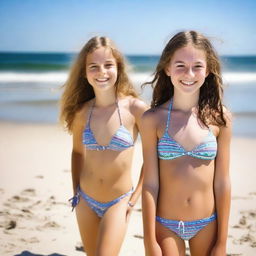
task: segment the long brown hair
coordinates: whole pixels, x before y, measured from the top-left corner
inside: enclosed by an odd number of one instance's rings
[[[116,91],[117,96],[120,95],[137,97],[137,94],[132,84],[129,79],[126,71],[126,67],[124,57],[121,53],[115,46],[112,40],[106,37],[93,37],[86,43],[78,55],[70,71],[69,76],[64,86],[64,91],[61,98],[60,103],[60,121],[70,132],[75,114],[82,107],[84,103],[90,100],[95,97],[94,91],[92,87],[86,78],[86,59],[88,54],[101,47],[105,47],[111,49],[113,55],[117,63],[117,80],[115,85]]]
[[[158,64],[154,73],[153,81],[142,84],[144,85],[149,84],[153,87],[153,98],[151,103],[151,107],[154,108],[164,103],[174,96],[174,87],[170,78],[166,75],[165,70],[176,50],[191,44],[198,49],[204,50],[206,57],[208,75],[200,89],[198,115],[203,124],[207,126],[210,124],[215,124],[221,126],[226,125],[226,123],[223,112],[222,95],[223,97],[223,84],[221,74],[220,60],[210,41],[203,35],[195,31],[186,31],[178,33],[169,40],[162,53]]]

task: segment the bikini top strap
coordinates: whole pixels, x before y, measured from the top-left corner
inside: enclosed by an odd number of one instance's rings
[[[119,103],[118,105],[118,100],[116,100],[116,103],[119,117],[120,123],[121,126],[122,124],[123,126],[120,112]]]
[[[90,122],[93,110],[93,109],[95,105],[95,99],[91,105],[91,106],[89,110],[89,115],[87,121],[87,122],[90,128]]]
[[[171,99],[170,102],[168,109],[168,118],[167,119],[165,132],[168,132],[168,130],[170,122],[171,116],[171,112],[173,101],[173,99]]]

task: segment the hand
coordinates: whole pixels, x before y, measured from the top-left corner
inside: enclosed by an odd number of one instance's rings
[[[126,221],[129,221],[129,219],[131,215],[134,205],[133,205],[129,200],[127,209],[126,214]]]
[[[210,256],[226,256],[226,246],[224,245],[220,245],[216,244],[211,251]]]
[[[151,244],[149,246],[145,246],[145,250],[146,254],[144,255],[149,256],[161,256],[163,255],[162,252],[160,245],[159,245],[156,240],[155,242],[151,242]]]

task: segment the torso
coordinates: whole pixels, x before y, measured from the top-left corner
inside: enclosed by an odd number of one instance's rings
[[[173,151],[173,145],[179,150],[173,154],[167,154],[166,160],[160,152],[159,163],[159,172],[160,182],[157,211],[157,215],[167,219],[188,220],[194,220],[210,216],[214,211],[214,198],[213,189],[214,167],[215,169],[214,160],[217,146],[215,137],[219,133],[219,128],[215,126],[205,127],[199,122],[195,112],[187,113],[182,113],[181,111],[173,109],[170,117],[168,131],[166,131],[166,126],[168,118],[170,100],[162,106],[158,108],[155,114],[157,119],[157,136],[162,144],[160,149],[165,151],[163,136],[168,132],[168,139],[175,142],[170,147],[170,141],[167,141],[166,151],[169,152],[168,145]],[[204,158],[205,150],[208,154]]]
[[[88,129],[88,122],[94,101],[94,99],[85,104],[81,111],[79,111],[79,115],[81,118],[81,129],[79,129],[79,136],[77,136],[83,153],[84,160],[80,172],[80,185],[82,190],[87,194],[97,200],[103,202],[110,201],[122,194],[127,192],[132,188],[131,169],[134,148],[131,144],[129,147],[118,150],[114,150],[107,148],[103,148],[106,150],[99,150],[91,148],[87,148],[85,144],[84,137],[86,126]],[[89,126],[97,145],[104,147],[110,145],[114,135],[120,130],[120,120],[117,107],[114,103],[113,105],[105,108],[98,108],[94,106]],[[122,125],[130,135],[133,143],[136,139],[138,134],[138,130],[136,124],[135,114],[133,111],[132,105],[135,99],[131,97],[126,97],[118,100],[118,105],[119,107]]]

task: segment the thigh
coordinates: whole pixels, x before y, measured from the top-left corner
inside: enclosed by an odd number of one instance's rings
[[[158,222],[156,222],[156,235],[157,241],[159,244],[162,250],[163,256],[170,256],[168,255],[175,256],[185,256],[185,244],[184,240],[179,237],[176,233],[165,227],[161,224]]]
[[[76,212],[77,220],[81,237],[83,244],[84,250],[88,256],[93,256],[96,254],[96,250],[98,231],[99,229],[100,219],[96,214],[87,204],[82,197],[80,197],[80,201],[78,205],[76,207]]]
[[[191,256],[206,256],[210,255],[211,250],[213,247],[216,241],[217,233],[217,221],[215,220],[211,222],[205,227],[196,234],[193,238],[189,240],[189,244],[190,248]]]
[[[128,201],[130,197],[129,196],[122,199],[117,203],[109,208],[104,215],[101,221],[99,231],[97,247],[97,251],[96,255],[99,256],[117,256],[121,248],[122,243],[124,239],[128,223],[129,217],[127,216],[128,206]]]

